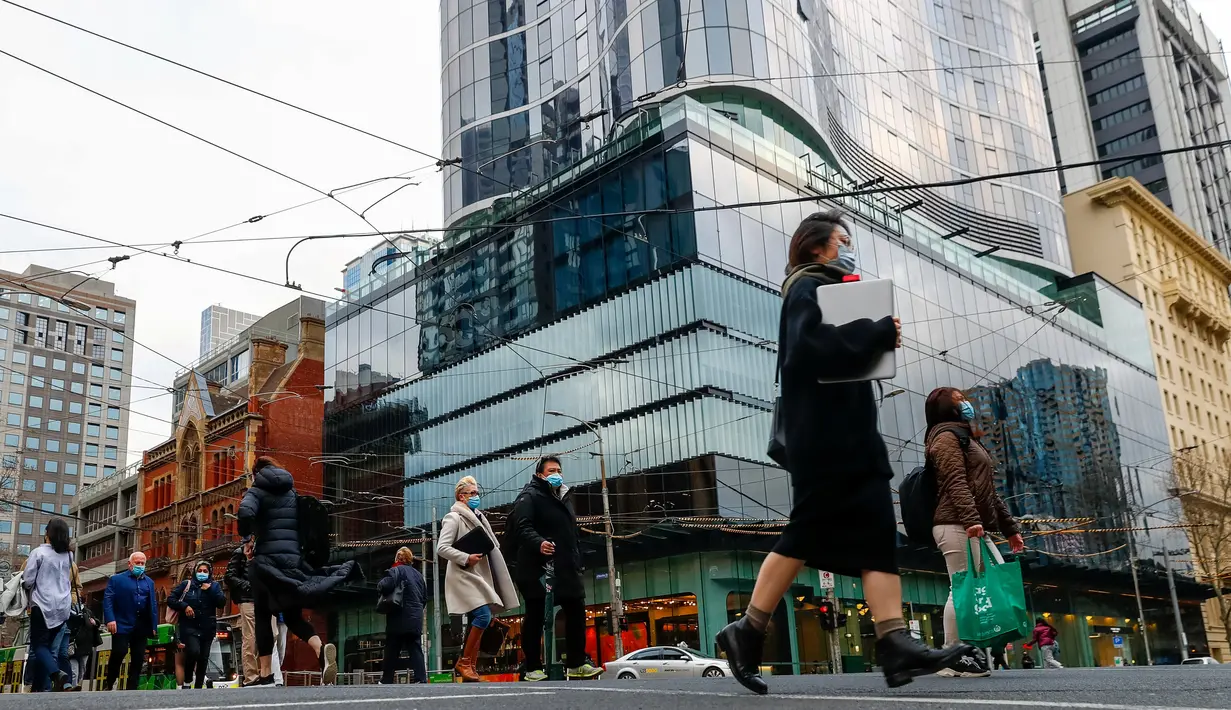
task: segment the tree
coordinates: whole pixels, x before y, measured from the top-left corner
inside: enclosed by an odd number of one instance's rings
[[[1186,450],[1175,456],[1173,469],[1177,491],[1181,496],[1182,508],[1199,576],[1209,581],[1213,586],[1215,593],[1213,607],[1205,610],[1222,629],[1217,629],[1224,638],[1231,627],[1231,596],[1226,587],[1231,576],[1231,455],[1205,456],[1195,450]]]

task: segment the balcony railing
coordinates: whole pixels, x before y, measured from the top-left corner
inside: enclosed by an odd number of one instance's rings
[[[115,495],[116,491],[129,481],[135,483],[139,473],[140,463],[136,462],[92,484],[85,486],[79,493],[77,503],[78,509],[83,509],[95,502],[110,495]]]

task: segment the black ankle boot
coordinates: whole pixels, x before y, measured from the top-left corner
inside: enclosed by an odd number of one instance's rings
[[[745,616],[723,628],[716,636],[716,644],[726,655],[733,674],[737,681],[752,692],[763,695],[768,692],[768,686],[762,678],[760,669],[766,633],[754,629]]]
[[[898,629],[876,641],[877,658],[882,667],[888,686],[894,688],[910,683],[915,676],[932,674],[948,666],[964,655],[972,652],[974,648],[964,643],[940,650],[930,648],[914,637],[905,629]]]

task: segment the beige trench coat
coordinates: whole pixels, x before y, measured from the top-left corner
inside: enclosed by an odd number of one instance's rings
[[[447,561],[447,571],[445,575],[445,603],[449,614],[461,615],[484,605],[490,605],[493,615],[518,606],[519,602],[514,584],[499,548],[499,543],[486,517],[475,514],[465,503],[456,502],[443,520],[436,551],[438,558]],[[473,567],[466,567],[469,555],[453,547],[454,542],[481,525],[497,546]]]

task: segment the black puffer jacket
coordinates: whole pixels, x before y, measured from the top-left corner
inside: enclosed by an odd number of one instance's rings
[[[211,577],[206,583],[197,582],[195,576],[182,582],[169,593],[167,600],[167,606],[179,612],[179,629],[181,634],[190,633],[211,636],[217,631],[217,610],[225,606],[226,602],[225,594],[220,583]],[[202,564],[212,567],[207,561],[203,560],[194,565],[194,570]],[[189,607],[193,609],[193,617],[186,614]],[[203,584],[209,584],[209,589],[202,589]]]
[[[244,537],[255,533],[256,539],[253,563],[286,570],[299,569],[302,563],[298,533],[298,504],[293,478],[289,472],[275,466],[266,466],[256,471],[254,483],[245,494],[238,513],[239,532]]]
[[[575,513],[566,486],[562,486],[560,495],[544,480],[536,476],[521,491],[506,523],[515,537],[517,548],[514,577],[523,595],[530,597],[542,597],[542,586],[538,583],[548,559],[554,560],[555,572],[554,594],[556,598],[584,598],[584,587],[582,581],[582,567]],[[541,543],[546,540],[555,543],[555,554],[549,558],[541,554]]]
[[[263,596],[273,611],[309,608],[320,604],[341,585],[350,580],[363,577],[362,570],[354,559],[340,565],[314,569],[302,557],[299,542],[298,498],[291,474],[284,469],[268,465],[256,471],[254,484],[245,494],[238,513],[240,534],[244,536],[256,534],[254,556],[248,567],[248,576],[254,596]]]
[[[386,616],[386,632],[392,634],[403,634],[421,631],[427,594],[424,577],[417,569],[408,565],[397,565],[388,570],[378,584],[378,591],[382,594],[389,594],[400,584],[404,585],[402,608]]]
[[[232,554],[225,573],[224,579],[231,594],[232,601],[237,604],[248,603],[254,601],[250,582],[248,578],[248,561],[243,546],[239,546]]]

